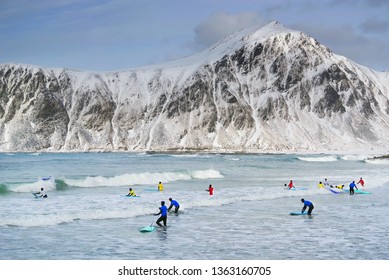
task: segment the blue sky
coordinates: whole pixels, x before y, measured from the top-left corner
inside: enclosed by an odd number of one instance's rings
[[[389,70],[389,0],[296,0],[292,1],[270,0],[91,0],[0,0],[0,63],[22,63],[42,66],[97,71],[110,71],[128,69],[175,59],[198,52],[226,36],[245,27],[259,26],[271,21],[276,20],[290,28],[303,31],[331,49],[335,53],[343,55],[358,63],[379,71]]]

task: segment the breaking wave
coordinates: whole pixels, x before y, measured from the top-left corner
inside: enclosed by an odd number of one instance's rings
[[[369,159],[365,160],[366,163],[378,165],[389,165],[389,159]]]
[[[313,162],[333,162],[338,160],[336,156],[324,156],[320,157],[297,157],[298,159],[302,161]]]
[[[216,170],[209,169],[207,170],[187,171],[173,172],[161,172],[153,173],[149,172],[128,174],[128,173],[112,177],[96,176],[89,176],[85,178],[81,179],[65,179],[64,181],[67,185],[77,187],[93,187],[114,186],[137,185],[143,185],[156,184],[160,181],[166,183],[170,182],[183,180],[202,179],[210,179],[223,178],[223,176],[220,172]]]

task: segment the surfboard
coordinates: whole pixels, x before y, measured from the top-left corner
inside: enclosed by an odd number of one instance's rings
[[[131,196],[125,195],[121,195],[121,197],[130,198],[137,198],[141,196]]]
[[[151,225],[146,227],[145,227],[141,229],[140,228],[140,232],[151,232],[155,230],[155,227]]]
[[[328,190],[335,194],[340,194],[344,192],[339,191],[339,192],[334,190],[331,188],[328,189]]]
[[[39,194],[37,194],[33,192],[30,193],[34,196],[34,198],[38,199],[42,199],[45,197],[43,197]]]
[[[354,193],[357,194],[371,194],[371,192],[369,192],[361,190],[354,190]]]
[[[300,212],[290,212],[290,215],[308,215],[307,212],[302,213]],[[315,215],[313,213],[310,215]]]
[[[360,190],[356,190],[355,188],[354,193],[355,194],[371,194],[371,192]],[[347,189],[345,190],[343,191],[349,193],[349,189]]]
[[[149,188],[145,189],[144,190],[144,191],[151,192],[158,192],[160,191],[156,189],[152,189]]]
[[[301,187],[295,187],[291,188],[288,188],[288,190],[306,190],[309,188]]]

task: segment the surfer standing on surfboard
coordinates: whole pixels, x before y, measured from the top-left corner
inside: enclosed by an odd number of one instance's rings
[[[304,203],[304,205],[302,209],[301,213],[305,213],[304,212],[308,206],[308,213],[306,214],[311,215],[311,213],[314,208],[313,203],[309,201],[304,199],[303,197],[301,200],[302,203]]]

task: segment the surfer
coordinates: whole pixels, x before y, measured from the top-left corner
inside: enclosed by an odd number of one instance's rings
[[[303,197],[301,200],[302,203],[304,203],[304,205],[302,209],[301,213],[305,213],[304,212],[308,206],[308,213],[306,214],[311,215],[311,213],[314,208],[313,203],[309,201],[304,199]]]
[[[209,193],[209,195],[213,195],[213,193],[214,189],[212,185],[210,184],[208,189],[206,191],[210,192]]]
[[[288,185],[289,190],[290,189],[294,188],[294,185],[292,180],[291,179]]]
[[[160,223],[162,220],[164,226],[166,227],[167,217],[167,207],[165,205],[165,201],[161,201],[161,207],[158,209],[160,210],[159,213],[153,215],[156,215],[154,216],[161,215],[156,222],[156,223],[159,227],[163,227],[162,226]]]
[[[131,188],[129,188],[129,194],[128,192],[127,196],[136,196],[136,195],[133,189]]]
[[[329,186],[329,184],[326,177],[324,180],[324,181],[323,185],[325,185],[323,186],[328,188]]]
[[[361,177],[357,184],[361,184],[362,187],[364,187],[364,180],[361,178],[363,177]]]
[[[169,213],[172,208],[174,205],[175,209],[174,212],[177,213],[180,207],[179,203],[171,198],[169,198],[170,203],[171,203],[168,209],[168,211]]]
[[[356,187],[355,181],[352,181],[349,186],[350,195],[353,195],[354,193],[354,189],[355,187],[358,191],[357,185]]]
[[[164,188],[162,183],[160,182],[159,181],[158,187],[158,191],[163,191],[163,187]]]
[[[324,188],[324,184],[320,181],[318,185],[319,190],[320,188]]]
[[[48,197],[45,191],[44,192],[44,188],[41,188],[40,192],[32,193],[37,197],[46,198]]]

